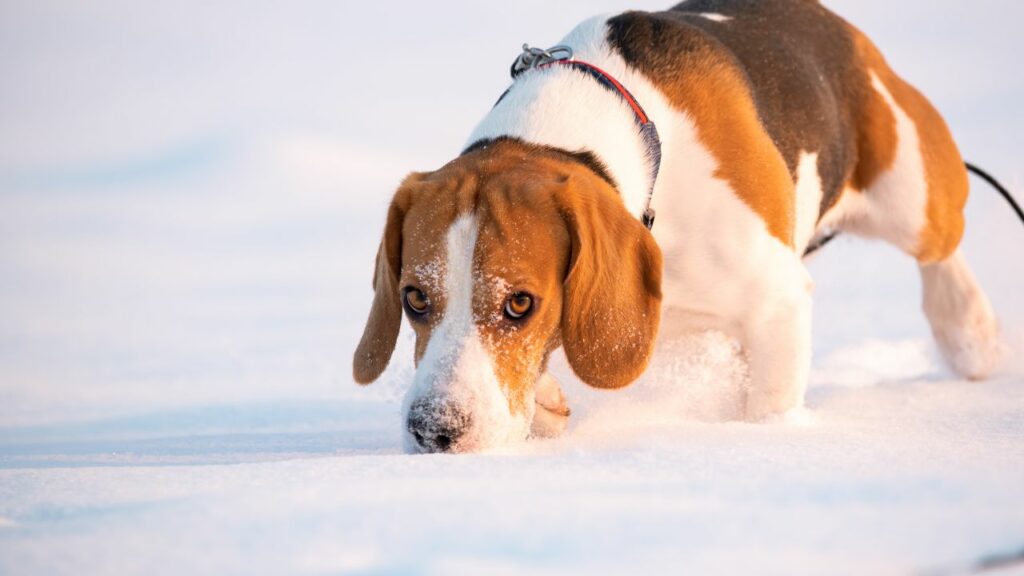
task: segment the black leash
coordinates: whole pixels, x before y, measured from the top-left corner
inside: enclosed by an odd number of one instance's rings
[[[965,164],[968,170],[988,183],[996,189],[1010,205],[1013,209],[1023,224],[1024,222],[1024,212],[1016,201],[1004,186],[999,183],[995,178],[980,168],[968,162]]]
[[[1000,193],[1000,194],[1009,204],[1024,225],[1024,212],[1017,202],[1005,187],[992,176],[980,168],[966,161],[965,165],[968,171],[983,179]],[[807,247],[802,258],[805,258],[821,249],[839,235],[839,232],[833,231],[815,241]]]
[[[804,259],[822,248],[834,239],[839,235],[839,231],[832,231],[827,234],[815,240],[807,246],[803,255]]]

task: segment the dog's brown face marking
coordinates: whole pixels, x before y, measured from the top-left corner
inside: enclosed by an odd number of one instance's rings
[[[451,274],[454,263],[445,238],[458,218],[470,216],[476,229],[470,269],[471,319],[479,339],[492,362],[496,378],[504,386],[511,413],[524,414],[527,409],[527,394],[543,369],[549,354],[558,345],[562,302],[562,286],[570,252],[569,236],[551,197],[551,187],[564,185],[566,166],[552,166],[553,162],[528,162],[520,155],[491,156],[487,163],[477,163],[474,158],[462,158],[423,179],[424,188],[404,218],[403,229],[402,269],[398,287],[406,297],[406,314],[416,334],[416,360],[419,364],[442,321],[461,303],[452,302]],[[410,305],[410,290],[418,290],[413,299],[418,301],[420,293],[428,304],[423,314]]]

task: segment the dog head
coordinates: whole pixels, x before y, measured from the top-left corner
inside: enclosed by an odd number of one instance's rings
[[[354,380],[365,385],[379,377],[391,358],[404,313],[416,334],[415,375],[404,405],[406,449],[415,452],[473,452],[527,437],[534,410],[534,385],[544,372],[550,353],[561,344],[575,373],[587,384],[601,388],[619,388],[635,380],[647,366],[658,326],[660,306],[661,254],[649,232],[626,210],[612,185],[571,155],[514,141],[497,141],[465,154],[434,173],[413,173],[402,183],[390,206],[373,282],[375,296],[363,336],[354,356]]]

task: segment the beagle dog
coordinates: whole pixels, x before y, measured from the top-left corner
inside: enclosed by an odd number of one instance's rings
[[[437,171],[408,175],[393,198],[376,261],[373,307],[354,357],[354,379],[365,384],[377,379],[390,361],[404,314],[416,335],[416,370],[404,406],[405,447],[412,452],[467,452],[561,431],[570,412],[557,382],[546,373],[549,355],[561,346],[576,376],[589,385],[610,390],[631,384],[647,369],[656,340],[669,341],[712,329],[736,338],[750,367],[743,410],[747,420],[760,421],[802,406],[811,360],[811,280],[802,258],[809,246],[838,231],[883,240],[915,258],[922,274],[924,310],[945,359],[962,376],[981,379],[994,368],[1000,352],[995,316],[959,250],[968,183],[963,161],[943,119],[925,97],[894,73],[870,39],[814,0],[688,0],[665,12],[631,12],[585,20],[552,51],[527,51],[515,65],[512,85],[474,130],[463,153]]]

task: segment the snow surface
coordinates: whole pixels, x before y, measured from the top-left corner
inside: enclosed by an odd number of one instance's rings
[[[730,343],[715,335],[672,351],[678,364],[622,392],[600,393],[573,381],[562,359],[557,367],[575,414],[565,437],[472,456],[407,456],[401,453],[398,412],[411,375],[411,335],[403,333],[396,360],[380,382],[361,389],[350,380],[350,359],[368,310],[373,255],[391,192],[408,170],[435,168],[450,158],[507,83],[507,66],[523,42],[552,43],[584,17],[625,5],[611,0],[497,4],[464,1],[394,5],[368,3],[73,3],[34,1],[0,3],[0,439],[0,574],[689,573],[967,574],[984,559],[1012,558],[1024,549],[1024,258],[1024,231],[993,192],[979,185],[969,205],[966,253],[1002,320],[1011,355],[1004,372],[984,384],[958,381],[941,366],[919,308],[917,270],[887,246],[840,239],[811,265],[817,285],[814,367],[806,414],[787,422],[759,425],[726,422],[737,364]],[[896,69],[926,92],[946,115],[967,156],[997,173],[1023,199],[1024,79],[1020,73],[1022,4],[1014,0],[826,1],[874,37]],[[1022,573],[1022,563],[985,573]],[[654,9],[662,2],[628,3]]]

